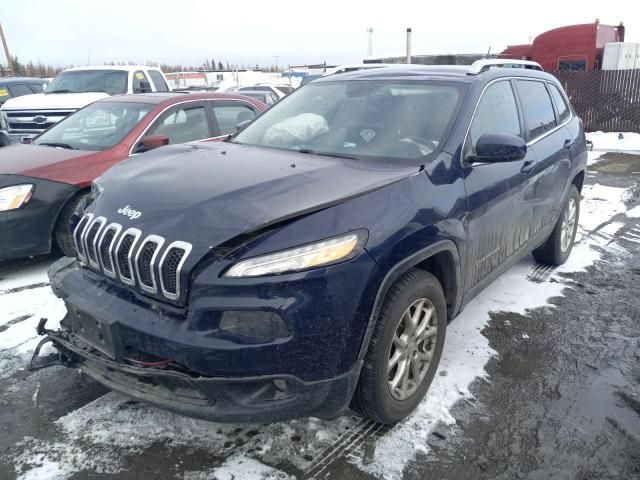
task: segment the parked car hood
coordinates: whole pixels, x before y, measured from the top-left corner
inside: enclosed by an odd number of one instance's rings
[[[53,173],[67,161],[84,156],[96,154],[96,152],[58,148],[28,144],[13,144],[0,149],[0,174],[13,174],[55,180],[60,181]]]
[[[2,110],[27,110],[50,109],[79,109],[93,102],[110,96],[102,92],[88,92],[86,93],[69,93],[49,94],[41,93],[21,96],[7,100],[2,106]]]
[[[167,147],[129,159],[114,166],[97,181],[104,191],[94,204],[94,214],[106,217],[109,221],[121,223],[124,228],[133,227],[140,229],[145,235],[154,234],[164,236],[168,241],[179,240],[202,246],[203,250],[214,247],[245,233],[312,211],[318,210],[407,177],[420,171],[418,167],[313,155],[275,149],[237,145],[229,143],[213,144],[198,143]],[[141,215],[126,215],[132,211]]]

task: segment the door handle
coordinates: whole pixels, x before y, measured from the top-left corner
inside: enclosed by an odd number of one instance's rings
[[[521,168],[521,173],[529,173],[533,170],[535,165],[535,161],[533,160],[526,160]]]
[[[569,149],[573,146],[574,142],[574,140],[572,139],[566,139],[563,146],[565,149]]]

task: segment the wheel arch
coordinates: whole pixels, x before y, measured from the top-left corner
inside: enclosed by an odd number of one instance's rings
[[[462,285],[460,257],[456,244],[451,240],[441,240],[407,257],[390,268],[384,277],[378,289],[358,356],[358,367],[360,367],[368,348],[376,321],[386,294],[393,283],[403,274],[412,268],[418,268],[429,272],[435,276],[442,285],[447,303],[448,319],[450,320],[457,314],[461,304],[462,293],[461,289]]]
[[[79,188],[71,193],[65,201],[61,203],[56,213],[54,221],[52,222],[49,234],[50,236],[51,248],[53,249],[54,245],[57,245],[57,242],[55,238],[55,233],[58,227],[60,220],[62,214],[68,204],[73,201],[81,195],[85,194],[89,194],[91,191],[91,186]]]
[[[582,188],[584,184],[585,172],[585,170],[580,170],[580,171],[576,173],[574,177],[573,176],[572,184],[575,185],[578,190],[579,194],[580,193],[582,192]]]

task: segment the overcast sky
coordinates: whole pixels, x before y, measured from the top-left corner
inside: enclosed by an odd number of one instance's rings
[[[57,65],[81,64],[131,60],[142,63],[148,60],[176,64],[201,64],[204,60],[213,58],[224,62],[269,65],[279,55],[279,65],[327,62],[331,64],[361,62],[367,51],[367,27],[373,27],[373,55],[403,55],[405,47],[405,28],[413,27],[413,54],[486,52],[491,47],[492,52],[500,51],[508,44],[524,43],[545,30],[564,25],[591,22],[598,18],[604,23],[617,25],[622,20],[627,28],[627,41],[640,43],[640,0],[551,0],[517,1],[489,0],[472,2],[425,0],[339,0],[204,1],[188,0],[175,1],[113,0],[102,2],[92,0],[5,0],[0,16],[11,53],[24,62],[31,60]]]

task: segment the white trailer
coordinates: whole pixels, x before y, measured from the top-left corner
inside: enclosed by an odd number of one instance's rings
[[[621,70],[640,69],[640,44],[634,43],[615,42],[605,44],[603,56],[602,70]]]

